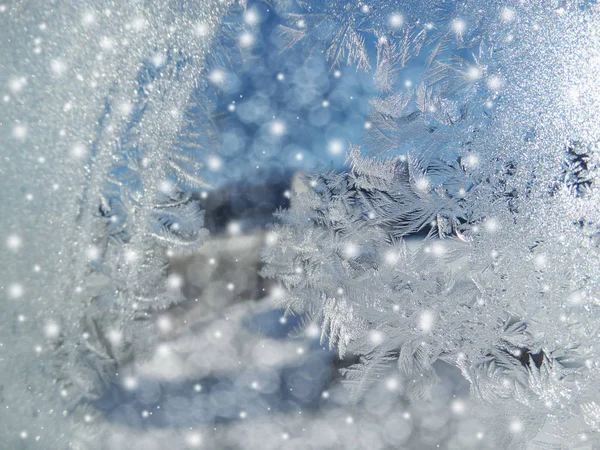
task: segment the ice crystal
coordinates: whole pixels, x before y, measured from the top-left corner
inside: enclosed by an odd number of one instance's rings
[[[509,11],[495,2],[468,4],[443,2],[423,11],[424,4],[405,5],[404,20],[391,27],[376,26],[390,10],[382,1],[368,6],[372,18],[362,18],[359,7],[346,5],[343,28],[359,23],[363,38],[354,42],[356,54],[370,38],[375,44],[376,69],[372,72],[378,93],[372,100],[365,142],[369,153],[387,157],[363,160],[357,147],[351,146],[349,171],[342,173],[331,172],[308,177],[304,189],[293,196],[291,209],[279,213],[280,225],[274,227],[278,244],[265,250],[265,275],[279,280],[288,290],[282,302],[293,312],[307,314],[324,323],[324,338],[344,352],[360,355],[361,363],[344,370],[357,399],[382,366],[396,360],[404,394],[413,400],[427,396],[436,379],[434,363],[440,360],[456,366],[471,385],[472,395],[497,409],[494,441],[500,446],[521,445],[545,423],[551,423],[566,437],[572,432],[562,425],[575,415],[583,418],[592,429],[597,429],[598,344],[598,233],[597,146],[599,129],[590,111],[597,102],[597,34],[598,12],[595,3],[572,1],[557,6],[544,2],[521,3]],[[322,44],[335,47],[337,41],[324,35]],[[357,68],[369,70],[367,65],[351,59]]]
[[[205,185],[202,175],[202,154],[211,154],[210,103],[204,99],[207,86],[204,75],[214,67],[218,24],[232,2],[203,2],[191,5],[176,1],[136,2],[121,5],[100,1],[81,5],[61,4],[40,8],[34,1],[2,5],[3,39],[11,48],[4,61],[9,70],[3,71],[2,84],[10,87],[2,113],[3,154],[0,178],[3,188],[2,228],[10,235],[6,246],[15,253],[3,261],[3,276],[11,285],[4,287],[2,317],[5,322],[0,330],[2,402],[0,426],[5,448],[20,448],[22,439],[38,440],[43,448],[88,448],[102,428],[96,424],[98,412],[92,405],[124,364],[147,354],[156,338],[156,313],[183,300],[180,285],[168,276],[169,257],[195,251],[204,241],[203,214],[192,190]],[[16,431],[26,423],[29,429],[20,436]]]

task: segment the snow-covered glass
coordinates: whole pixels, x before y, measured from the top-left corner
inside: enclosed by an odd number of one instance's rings
[[[25,0],[0,3],[2,50],[0,129],[0,221],[3,231],[0,282],[0,440],[2,448],[100,449],[105,448],[595,448],[600,445],[600,189],[600,128],[598,118],[600,95],[600,10],[595,0],[468,1],[198,0],[47,2]]]

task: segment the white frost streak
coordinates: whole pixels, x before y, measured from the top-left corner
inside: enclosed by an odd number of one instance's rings
[[[136,232],[133,247],[140,246],[148,230],[153,196],[164,173],[165,159],[182,123],[169,112],[184,107],[200,79],[211,36],[230,4],[207,0],[182,8],[179,2],[162,1],[154,2],[123,2],[99,1],[84,10],[73,7],[70,2],[59,2],[52,8],[41,8],[33,1],[3,8],[1,39],[11,45],[4,59],[0,82],[8,93],[0,112],[2,211],[0,223],[6,235],[19,235],[19,245],[1,260],[0,314],[7,325],[23,315],[29,319],[0,328],[0,385],[4,385],[0,422],[0,432],[5,448],[20,448],[22,436],[16,432],[27,422],[29,437],[39,441],[41,448],[88,447],[82,442],[94,439],[94,428],[74,434],[71,416],[80,394],[89,389],[78,370],[77,349],[85,345],[99,358],[103,357],[82,336],[80,324],[92,292],[107,284],[104,278],[90,273],[87,249],[99,240],[98,207],[102,191],[120,146],[119,138],[141,100],[147,103],[137,134],[149,167],[141,177],[145,194],[130,227]],[[175,55],[168,61],[162,57],[160,70],[164,72],[145,99],[140,99],[138,77],[144,66],[156,60],[156,49],[169,49]],[[202,22],[206,31],[200,38],[192,24]],[[23,286],[19,296],[10,295],[10,286]],[[116,328],[123,327],[122,318],[114,317]],[[66,383],[74,389],[60,389]],[[92,422],[87,413],[85,422]]]

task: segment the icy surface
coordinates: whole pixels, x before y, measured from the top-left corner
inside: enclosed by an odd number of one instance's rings
[[[354,396],[359,399],[384,368],[395,363],[406,397],[416,399],[428,397],[438,378],[432,364],[440,359],[456,366],[471,385],[471,394],[498,411],[488,422],[489,437],[501,447],[526,444],[545,423],[572,442],[594,440],[598,417],[589,409],[597,406],[598,366],[598,191],[596,186],[599,128],[590,114],[598,96],[592,68],[598,63],[595,4],[569,1],[558,7],[539,1],[516,5],[447,3],[426,11],[415,8],[416,17],[391,15],[389,25],[402,31],[381,31],[382,13],[389,5],[382,3],[334,13],[338,5],[306,6],[307,14],[294,15],[282,31],[293,41],[316,39],[327,47],[327,58],[334,67],[346,60],[361,70],[372,70],[367,59],[369,37],[376,38],[377,60],[373,79],[380,94],[374,99],[364,142],[367,153],[386,154],[387,158],[363,159],[358,146],[351,146],[348,173],[323,173],[308,177],[306,190],[293,197],[291,209],[280,215],[283,224],[272,229],[278,243],[264,252],[268,265],[263,274],[278,279],[288,290],[281,302],[292,311],[309,315],[323,328],[323,336],[340,351],[363,355],[360,363],[343,370]],[[404,239],[420,232],[425,234],[416,250],[407,249]],[[567,422],[574,417],[586,422],[576,433]],[[411,79],[396,75],[412,68]]]
[[[214,32],[228,5],[218,2],[193,3],[161,1],[124,3],[96,2],[87,4],[22,2],[1,6],[3,51],[2,164],[1,168],[3,249],[2,268],[2,325],[0,335],[2,370],[2,406],[0,423],[3,446],[16,449],[26,438],[47,448],[86,447],[85,441],[93,441],[95,413],[86,403],[97,396],[118,365],[149,349],[145,330],[154,326],[145,316],[182,299],[175,281],[165,278],[166,248],[174,253],[196,245],[203,238],[202,213],[182,188],[197,176],[193,161],[186,165],[186,148],[174,148],[193,94],[203,84],[202,75]],[[76,424],[91,430],[73,431]]]
[[[303,1],[235,2],[227,0],[98,2],[22,1],[0,4],[2,46],[0,143],[2,257],[0,285],[0,440],[5,448],[372,448],[593,448],[600,445],[598,289],[600,229],[598,92],[600,13],[595,1]]]

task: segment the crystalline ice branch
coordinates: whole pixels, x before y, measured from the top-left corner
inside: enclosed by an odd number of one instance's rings
[[[473,396],[495,405],[497,421],[492,437],[500,446],[523,445],[546,421],[567,434],[573,432],[560,425],[573,416],[583,417],[592,429],[597,429],[598,344],[598,231],[597,146],[600,130],[589,110],[597,103],[597,35],[594,29],[600,19],[596,5],[573,1],[555,8],[543,2],[508,7],[489,2],[470,9],[469,5],[444,3],[419,17],[419,23],[431,24],[431,37],[413,44],[425,63],[409,85],[398,84],[403,70],[403,41],[392,32],[375,34],[378,64],[374,76],[380,94],[372,100],[365,142],[369,154],[387,154],[385,158],[363,159],[357,147],[351,146],[348,172],[309,176],[306,191],[295,194],[290,210],[279,213],[280,224],[274,228],[278,243],[265,251],[265,275],[279,280],[289,291],[283,303],[293,311],[310,315],[341,351],[361,355],[362,363],[345,371],[355,393],[361,393],[380,365],[396,359],[405,394],[412,399],[426,397],[435,380],[434,361],[441,360],[456,366],[470,383]],[[410,11],[421,11],[418,1],[412,10],[407,4],[404,17],[412,27]],[[592,430],[584,438],[598,440]]]

